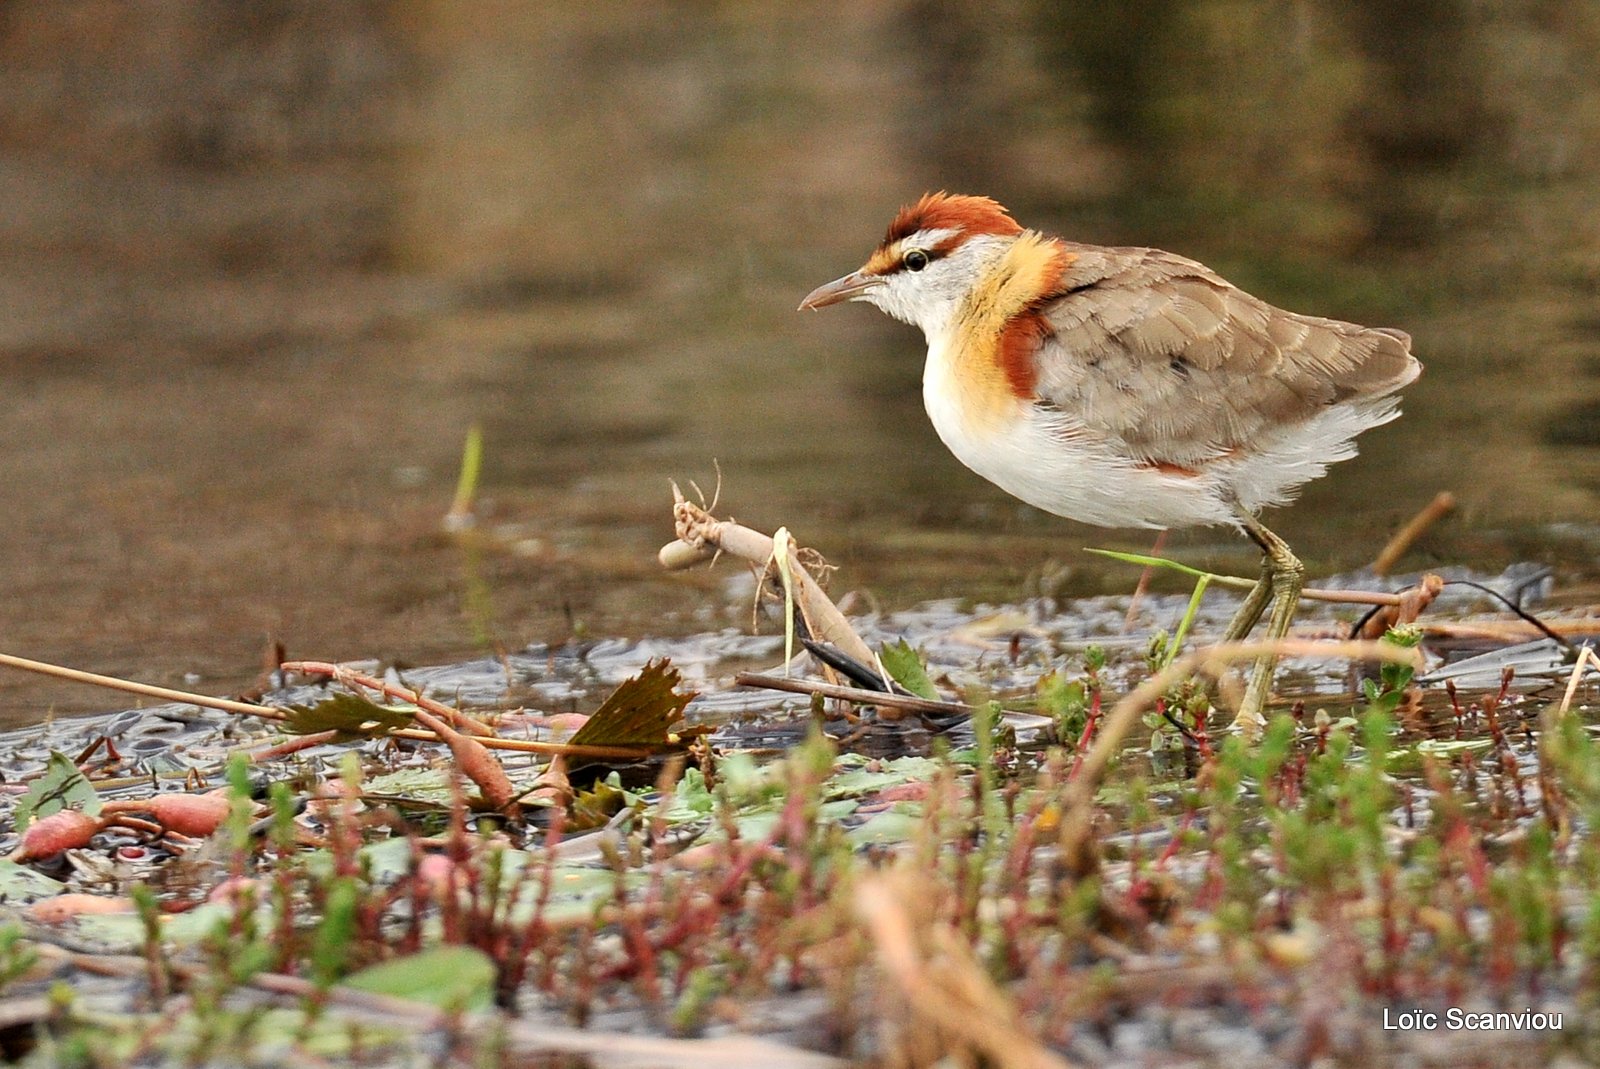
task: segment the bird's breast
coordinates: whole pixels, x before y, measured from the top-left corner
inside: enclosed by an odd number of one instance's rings
[[[955,438],[977,442],[1001,433],[1010,425],[1022,417],[1033,402],[1031,390],[1023,396],[1013,389],[996,359],[997,339],[953,332],[929,338],[929,350],[923,377],[923,396],[930,418],[947,445]]]
[[[1022,501],[1053,514],[1095,525],[1161,527],[1228,522],[1228,515],[1209,480],[1141,464],[1086,430],[1072,415],[1019,396],[999,381],[963,366],[975,356],[953,347],[948,339],[931,339],[923,380],[924,403],[932,423],[944,444],[963,465]]]

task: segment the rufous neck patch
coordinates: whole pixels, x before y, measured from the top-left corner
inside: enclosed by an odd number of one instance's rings
[[[1037,352],[1051,329],[1042,312],[1043,305],[1059,293],[1062,280],[1075,257],[1064,250],[1058,242],[1033,231],[1024,231],[981,277],[958,312],[952,341],[958,376],[981,406],[999,406],[1015,399],[1032,400],[1038,379]]]

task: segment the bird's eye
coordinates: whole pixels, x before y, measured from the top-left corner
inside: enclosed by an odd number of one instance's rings
[[[913,249],[905,253],[903,260],[904,265],[909,271],[918,272],[929,266],[930,258],[927,253],[919,249]]]

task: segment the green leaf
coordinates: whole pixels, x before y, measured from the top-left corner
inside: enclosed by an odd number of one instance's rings
[[[483,453],[483,437],[481,425],[475,424],[469,428],[465,440],[456,493],[448,515],[463,518],[470,516],[480,476]]]
[[[1167,650],[1161,668],[1165,669],[1177,656],[1195,618],[1212,577],[1209,573],[1201,573],[1197,579],[1190,601]]]
[[[346,978],[341,986],[427,1004],[445,1010],[486,1010],[491,1008],[497,969],[492,960],[480,950],[464,946],[442,946],[415,954],[390,960],[359,971]]]
[[[386,735],[395,730],[411,726],[415,717],[412,711],[378,705],[365,698],[350,693],[337,693],[313,706],[293,705],[282,729],[290,734],[305,735],[332,730],[349,736],[376,737]]]
[[[865,796],[896,786],[911,782],[927,781],[933,777],[938,766],[933,759],[917,756],[908,756],[886,761],[863,762],[847,759],[858,755],[847,755],[836,763],[836,772],[827,780],[826,797],[830,799]]]
[[[1086,552],[1145,567],[1160,567],[1180,572],[1197,578],[1206,577],[1210,580],[1225,578],[1169,559],[1142,554],[1089,547],[1084,547]]]
[[[370,801],[380,801],[402,807],[415,806],[448,809],[454,800],[457,777],[452,769],[432,766],[397,769],[369,777],[362,784],[362,795]]]
[[[918,697],[930,700],[941,700],[941,696],[931,683],[920,655],[902,638],[894,643],[886,645],[880,650],[880,659],[884,668],[894,680]]]
[[[1439,756],[1489,749],[1493,744],[1493,740],[1488,738],[1472,738],[1468,739],[1425,739],[1419,742],[1415,748],[1418,753]]]
[[[910,840],[917,830],[926,824],[926,818],[921,812],[919,807],[905,807],[885,810],[874,814],[861,824],[846,833],[846,839],[855,845],[901,843]]]
[[[602,780],[595,783],[592,789],[586,791],[580,790],[574,795],[567,829],[574,832],[603,827],[628,805],[627,793],[619,787]]]
[[[35,871],[28,867],[6,859],[0,859],[0,900],[10,906],[15,906],[43,898],[52,897],[66,889],[65,884]]]
[[[694,691],[678,693],[675,689],[682,679],[669,660],[651,661],[638,675],[621,683],[581,728],[567,741],[572,745],[630,745],[660,749],[669,746],[668,730],[681,718],[684,708],[697,696]]]
[[[1041,678],[1036,685],[1037,706],[1040,713],[1051,718],[1063,734],[1075,737],[1081,733],[1086,722],[1090,699],[1089,688],[1082,679],[1069,679],[1059,671],[1052,671]]]
[[[48,760],[45,773],[33,782],[17,802],[13,812],[14,823],[19,830],[24,829],[35,819],[41,818],[67,808],[76,808],[93,817],[100,812],[102,803],[97,793],[70,758],[60,752],[52,751]]]
[[[794,658],[795,630],[793,575],[790,569],[788,547],[791,536],[786,527],[781,526],[773,533],[773,562],[777,567],[784,593],[785,641],[785,676]]]

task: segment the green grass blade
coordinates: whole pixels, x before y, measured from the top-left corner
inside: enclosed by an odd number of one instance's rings
[[[481,426],[474,424],[467,432],[455,497],[447,515],[463,518],[471,514],[480,475],[483,455],[483,438]]]
[[[1086,547],[1085,552],[1140,566],[1166,568],[1198,578],[1202,577],[1215,578],[1214,574],[1169,559],[1142,554],[1090,547]]]
[[[1197,580],[1191,599],[1170,643],[1161,668],[1164,669],[1169,666],[1178,654],[1196,616],[1204,595],[1210,583],[1212,576],[1208,573],[1201,573]]]

